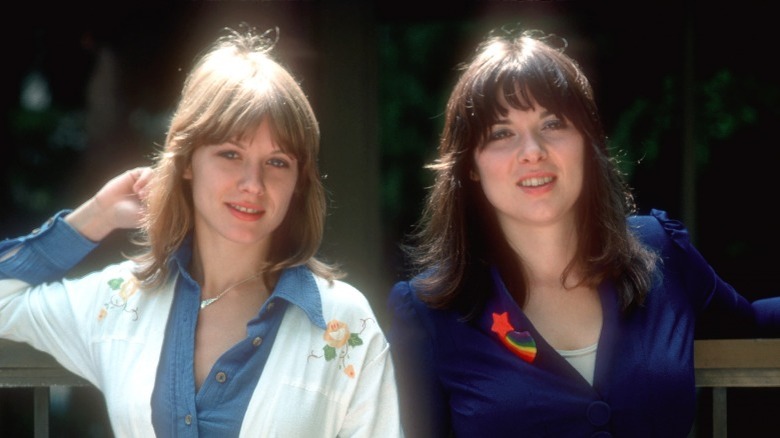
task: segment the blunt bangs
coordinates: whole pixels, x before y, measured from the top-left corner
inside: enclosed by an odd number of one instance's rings
[[[591,111],[585,107],[592,97],[589,85],[582,80],[583,76],[576,68],[571,68],[570,62],[564,62],[564,55],[557,50],[541,44],[530,38],[521,38],[512,42],[502,41],[492,41],[483,53],[483,61],[472,67],[473,71],[465,73],[473,79],[465,84],[463,103],[466,107],[466,112],[475,124],[474,129],[480,136],[477,143],[481,145],[486,141],[491,127],[498,119],[507,115],[510,108],[526,111],[532,109],[537,104],[557,115],[568,119],[584,133],[591,133],[589,120]]]

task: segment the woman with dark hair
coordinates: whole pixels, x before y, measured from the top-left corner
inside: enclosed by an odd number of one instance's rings
[[[235,436],[278,436],[369,437],[401,435],[394,375],[387,341],[364,295],[340,279],[337,269],[314,258],[323,237],[326,199],[318,169],[319,127],[306,96],[294,78],[269,55],[275,40],[250,30],[226,32],[198,60],[186,80],[163,147],[152,167],[130,170],[114,178],[76,210],[60,212],[33,234],[0,242],[0,336],[27,343],[54,356],[65,367],[95,385],[104,394],[112,427],[118,437]],[[140,254],[78,279],[61,278],[113,230],[139,227]]]
[[[436,161],[429,167],[436,173],[409,256],[417,271],[413,279],[395,284],[389,302],[394,315],[390,335],[401,397],[402,415],[407,436],[531,436],[570,437],[596,436],[687,436],[695,415],[695,387],[692,356],[695,329],[703,317],[724,321],[723,332],[733,336],[767,333],[780,327],[780,304],[776,299],[750,303],[719,278],[690,242],[684,227],[658,209],[638,216],[631,193],[610,154],[589,82],[576,62],[564,53],[565,40],[536,31],[516,32],[493,31],[478,48],[474,57],[464,68],[448,102]]]

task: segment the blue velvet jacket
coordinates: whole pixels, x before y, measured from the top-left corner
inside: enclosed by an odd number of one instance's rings
[[[480,317],[466,322],[457,311],[430,309],[417,298],[413,282],[397,282],[388,299],[393,318],[390,335],[407,436],[412,437],[591,437],[686,437],[691,429],[696,409],[693,358],[694,337],[730,337],[776,335],[780,322],[780,298],[749,302],[721,279],[690,243],[685,227],[655,209],[650,215],[631,217],[628,224],[642,242],[660,254],[659,272],[643,306],[621,312],[617,289],[608,282],[600,285],[604,321],[598,345],[593,386],[589,383],[562,357],[544,341],[495,274],[490,299]],[[704,331],[699,323],[704,318],[714,323]]]

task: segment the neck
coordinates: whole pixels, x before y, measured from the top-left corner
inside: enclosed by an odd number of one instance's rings
[[[530,284],[555,284],[560,285],[560,278],[565,268],[575,256],[578,242],[576,229],[573,225],[555,225],[529,228],[517,226],[508,229],[504,228],[504,234],[510,246],[518,255],[522,263],[523,269]]]
[[[190,267],[190,274],[201,286],[204,298],[211,297],[228,288],[253,277],[259,277],[265,288],[266,286],[262,273],[266,267],[266,261],[256,246],[250,245],[233,245],[229,248],[224,245],[201,244],[196,236]],[[252,284],[258,281],[253,279]]]

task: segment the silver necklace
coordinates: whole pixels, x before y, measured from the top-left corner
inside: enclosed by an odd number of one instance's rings
[[[217,301],[221,298],[228,292],[236,287],[256,278],[262,274],[262,272],[258,272],[252,276],[239,282],[232,285],[227,288],[214,297],[205,299],[200,302],[200,308],[201,310],[212,304]]]

